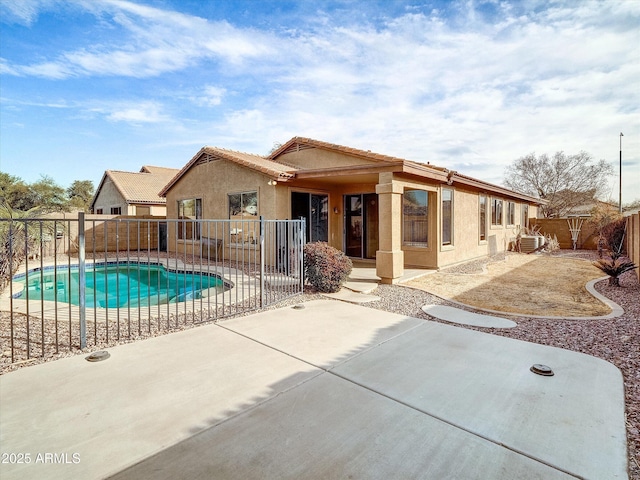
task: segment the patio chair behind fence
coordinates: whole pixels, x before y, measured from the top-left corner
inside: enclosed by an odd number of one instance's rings
[[[77,218],[0,219],[0,325],[2,362],[12,363],[91,346],[106,346],[122,340],[132,340],[184,328],[259,309],[303,292],[303,248],[305,241],[305,220],[171,220],[144,218],[108,218],[80,213]]]

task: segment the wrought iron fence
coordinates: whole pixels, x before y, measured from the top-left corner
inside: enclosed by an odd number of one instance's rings
[[[94,345],[108,345],[118,341],[156,335],[163,332],[180,329],[261,308],[301,293],[303,289],[303,272],[304,220],[167,220],[131,218],[104,218],[80,214],[75,219],[0,219],[0,327],[3,361],[15,362]]]

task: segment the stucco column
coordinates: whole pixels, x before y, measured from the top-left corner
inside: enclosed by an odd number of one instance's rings
[[[379,183],[376,187],[379,204],[379,249],[376,254],[376,273],[381,279],[382,283],[389,284],[397,283],[404,272],[404,253],[401,248],[402,242],[402,202],[403,186],[393,182],[393,174],[384,173],[380,175]]]

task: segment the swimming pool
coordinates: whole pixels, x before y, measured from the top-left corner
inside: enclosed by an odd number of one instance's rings
[[[86,306],[90,308],[106,308],[147,306],[193,300],[201,298],[205,290],[209,296],[211,288],[216,294],[225,290],[225,282],[218,276],[206,273],[177,271],[168,270],[162,265],[147,263],[117,263],[90,264],[86,266],[85,285]],[[14,298],[36,300],[55,301],[79,305],[79,276],[78,265],[69,267],[45,268],[14,276],[13,281],[27,286]]]

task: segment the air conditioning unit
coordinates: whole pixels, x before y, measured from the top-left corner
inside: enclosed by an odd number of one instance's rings
[[[540,236],[521,236],[521,253],[529,253],[534,251],[543,245],[544,245],[545,241],[544,237]]]

